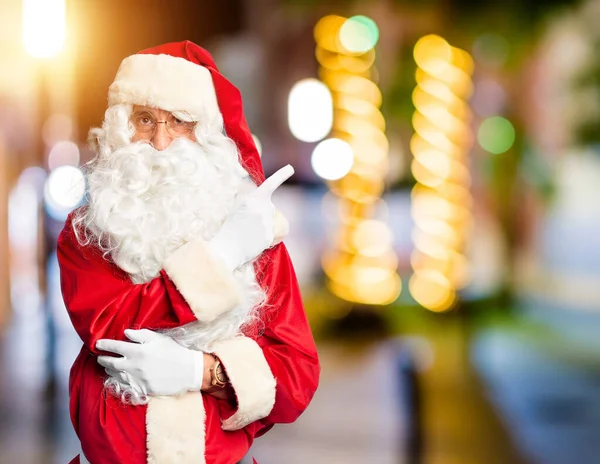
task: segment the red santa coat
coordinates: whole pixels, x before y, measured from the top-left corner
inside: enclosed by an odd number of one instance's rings
[[[198,392],[192,392],[176,397],[152,397],[147,407],[126,405],[103,389],[106,373],[97,363],[96,341],[103,338],[125,340],[124,329],[168,329],[198,320],[211,321],[239,302],[234,278],[208,251],[200,238],[183,246],[166,261],[159,276],[146,284],[133,284],[128,275],[107,259],[93,246],[81,246],[75,237],[70,216],[57,242],[63,298],[72,323],[83,342],[83,347],[72,368],[69,385],[71,418],[85,455],[92,464],[124,463],[131,464],[234,464],[243,458],[255,437],[262,435],[276,423],[292,422],[304,411],[316,390],[320,371],[316,348],[304,311],[295,274],[285,246],[281,243],[264,252],[255,268],[259,284],[267,290],[268,308],[264,314],[262,331],[219,343],[214,350],[226,369],[236,396],[235,404]],[[238,145],[244,166],[258,184],[264,180],[261,164],[243,114],[239,91],[220,74],[208,53],[190,41],[166,45],[144,53],[162,53],[185,58],[206,67],[211,73],[227,133]]]
[[[152,398],[148,406],[128,406],[104,390],[105,371],[97,362],[96,341],[102,338],[125,340],[123,330],[130,328],[167,329],[194,321],[198,317],[166,271],[149,283],[135,285],[124,272],[103,257],[96,248],[79,246],[69,220],[59,238],[58,251],[64,300],[74,326],[84,344],[72,368],[69,387],[71,418],[87,459],[93,464],[112,463],[185,463],[230,464],[238,462],[246,454],[254,438],[263,434],[275,423],[294,421],[308,405],[317,387],[319,372],[317,353],[305,315],[293,268],[284,245],[280,244],[266,252],[257,273],[260,285],[268,289],[268,301],[272,309],[272,320],[266,320],[263,333],[255,337],[242,337],[222,344],[215,350],[226,368],[237,397],[237,405],[200,393],[191,393],[175,398]],[[208,265],[209,261],[199,262],[194,259],[196,266]],[[208,294],[207,301],[214,300],[216,296]]]

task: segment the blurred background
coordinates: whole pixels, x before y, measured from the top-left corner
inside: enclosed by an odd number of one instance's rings
[[[218,2],[141,0],[0,0],[0,463],[67,463],[79,450],[68,416],[67,374],[81,344],[68,319],[61,298],[54,251],[57,236],[69,211],[81,203],[84,189],[80,167],[94,156],[86,146],[87,130],[102,123],[108,88],[122,59],[141,49],[171,41],[190,39],[212,52],[222,72],[242,90],[248,122],[260,148],[267,175],[289,162],[297,174],[276,193],[274,201],[292,223],[288,244],[323,361],[321,385],[310,408],[295,424],[279,426],[256,442],[250,454],[262,464],[301,463],[552,464],[597,463],[600,452],[600,106],[600,0],[506,0],[500,3],[465,0],[222,0]]]

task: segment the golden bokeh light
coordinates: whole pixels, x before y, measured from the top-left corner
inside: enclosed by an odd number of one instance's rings
[[[385,187],[383,178],[374,179],[359,175],[355,171],[356,165],[353,165],[353,170],[343,178],[337,181],[331,183],[331,188],[334,193],[339,196],[359,203],[372,203],[378,200],[381,196]]]
[[[355,249],[361,254],[365,256],[375,257],[384,255],[392,246],[392,235],[391,231],[387,225],[379,220],[368,219],[361,222],[352,232],[352,243]]]
[[[328,70],[321,70],[320,75],[323,82],[330,88],[332,92],[339,92],[345,95],[354,96],[370,103],[378,109],[382,103],[382,96],[381,91],[374,82],[363,76],[356,75],[345,71],[336,72]]]
[[[343,111],[337,111],[334,113],[336,122],[334,127],[338,130],[346,133],[351,136],[362,139],[375,142],[381,145],[387,145],[387,138],[380,128],[367,118],[362,117]]]
[[[419,158],[414,160],[414,162],[422,166],[443,180],[450,178],[456,164],[447,154],[438,150],[431,149],[420,153]]]
[[[464,238],[464,234],[462,234],[450,223],[441,219],[433,217],[422,218],[416,225],[421,236],[434,239],[439,243],[443,244],[444,248],[448,250],[459,248]],[[420,247],[419,249],[423,250],[426,248]]]
[[[452,49],[446,40],[439,36],[434,34],[430,34],[419,39],[415,45],[413,55],[418,67],[428,72],[436,73],[441,72],[450,65],[452,57]]]
[[[335,104],[339,110],[336,114],[341,115],[347,113],[355,116],[367,121],[381,131],[385,131],[385,119],[377,107],[365,100],[351,95],[343,94],[336,94],[334,98]]]
[[[446,84],[426,74],[422,74],[422,78],[419,78],[419,70],[417,70],[417,75],[416,80],[418,85],[414,90],[412,96],[415,106],[421,106],[432,102],[436,103],[438,102],[442,103],[447,107],[451,108],[462,103],[462,102],[451,90]]]
[[[316,58],[319,64],[325,69],[331,72],[335,72],[340,71],[343,69],[339,61],[339,55],[334,51],[319,47],[318,46],[315,52]]]
[[[317,44],[318,48],[333,52],[339,51],[340,45],[338,37],[340,29],[347,18],[335,15],[330,15],[322,18],[317,23],[314,28],[314,37]]]
[[[454,287],[449,280],[436,270],[430,269],[416,271],[411,277],[409,281],[409,291],[413,298],[421,305],[427,309],[436,312],[443,312],[452,308],[456,301],[456,292]]]
[[[375,61],[375,53],[373,49],[371,51],[359,56],[351,56],[340,54],[339,59],[340,64],[343,69],[351,73],[361,75],[369,70],[373,65]]]
[[[356,278],[357,274],[351,274],[349,281],[329,280],[327,286],[331,292],[348,301],[371,305],[386,305],[394,302],[400,294],[402,289],[401,280],[396,272],[385,273],[385,278],[376,284]]]
[[[469,53],[461,49],[453,47],[452,50],[452,61],[453,65],[462,70],[468,75],[472,75],[474,71],[474,61]]]
[[[389,143],[385,134],[386,122],[381,112],[382,94],[376,83],[377,75],[374,65],[376,57],[375,46],[379,34],[377,26],[372,19],[361,15],[348,19],[338,16],[328,16],[320,20],[315,27],[314,36],[317,44],[316,58],[320,66],[319,75],[322,81],[331,91],[334,109],[334,119],[331,136],[349,145],[353,154],[353,162],[349,171],[341,178],[330,177],[329,186],[333,195],[339,200],[335,204],[330,198],[325,205],[331,220],[340,223],[330,239],[332,246],[322,255],[322,267],[327,277],[327,286],[331,292],[348,301],[372,305],[383,305],[391,303],[399,296],[402,287],[400,278],[397,272],[398,259],[394,249],[391,230],[382,220],[373,218],[376,204],[380,204],[389,168]],[[329,169],[338,166],[336,161]]]
[[[464,252],[472,224],[472,199],[470,191],[471,179],[468,166],[468,153],[473,143],[473,136],[469,123],[471,112],[467,101],[473,90],[473,84],[470,76],[474,68],[473,60],[466,51],[450,46],[447,41],[436,35],[428,35],[417,41],[414,50],[414,57],[418,67],[415,77],[417,82],[412,98],[415,109],[412,120],[414,131],[410,144],[414,158],[411,164],[411,171],[417,182],[411,193],[411,212],[414,222],[412,237],[415,249],[411,255],[412,276],[409,282],[409,290],[415,301],[427,309],[439,312],[451,309],[457,301],[457,291],[469,284],[470,275],[469,264]]]
[[[456,290],[464,287],[470,277],[469,272],[469,267],[466,258],[461,254],[454,252],[449,253],[443,258],[430,256],[420,251],[415,251],[411,256],[411,264],[416,272],[424,270],[432,270],[437,272],[445,277]]]
[[[469,132],[469,128],[464,125],[460,119],[456,117],[447,110],[439,105],[427,105],[418,109],[413,115],[412,123],[415,128],[419,127],[421,132],[425,132],[430,126],[442,133],[454,144],[459,145],[468,137],[464,132]]]
[[[401,292],[401,281],[399,276],[395,270],[391,271],[378,268],[361,268],[356,270],[356,282],[359,285],[354,286],[355,295],[355,299],[364,304],[368,304],[383,305],[392,303],[397,299]]]
[[[443,164],[435,167],[437,172],[430,170],[421,163],[417,159],[413,159],[411,166],[411,173],[417,182],[428,187],[435,188],[441,185],[449,175],[449,171]]]
[[[356,158],[358,161],[372,164],[377,164],[386,160],[388,156],[388,152],[387,139],[383,138],[381,146],[376,140],[370,140],[359,137],[349,137],[345,139],[353,149],[356,154]]]

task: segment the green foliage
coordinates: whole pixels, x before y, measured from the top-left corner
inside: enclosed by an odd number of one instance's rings
[[[400,54],[397,58],[397,64],[395,76],[390,86],[386,89],[382,109],[384,115],[393,119],[410,122],[414,109],[411,96],[415,86],[415,79],[416,65],[413,58],[412,51],[412,47],[402,47]]]
[[[556,187],[553,173],[546,158],[538,152],[524,147],[523,158],[521,164],[521,176],[529,185],[533,187],[538,196],[544,204],[549,204],[554,198],[556,191]]]

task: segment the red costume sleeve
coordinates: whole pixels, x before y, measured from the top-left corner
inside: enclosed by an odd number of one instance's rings
[[[70,317],[75,329],[88,349],[98,355],[95,344],[98,339],[105,338],[125,340],[124,330],[130,328],[164,329],[178,326],[195,321],[196,317],[173,283],[165,273],[145,284],[133,284],[127,275],[116,266],[107,261],[95,247],[79,245],[69,219],[59,237],[57,251],[60,268],[62,293]]]
[[[259,283],[267,292],[267,302],[263,310],[263,327],[258,327],[260,335],[253,337],[250,332],[247,336],[225,341],[216,345],[214,350],[224,365],[237,398],[237,409],[233,415],[223,417],[223,430],[237,430],[245,427],[250,434],[258,436],[264,433],[275,423],[291,423],[306,409],[317,388],[320,371],[317,351],[304,310],[296,277],[290,258],[284,245],[280,244],[264,253],[256,269]]]
[[[266,424],[293,422],[306,409],[318,386],[320,367],[315,343],[306,317],[296,276],[288,253],[284,245],[280,244],[269,252],[265,265],[266,271],[261,279],[262,287],[268,289],[268,301],[269,309],[266,313],[272,312],[273,318],[270,322],[267,315],[265,331],[257,340],[277,381],[275,404],[271,412],[262,422]]]

